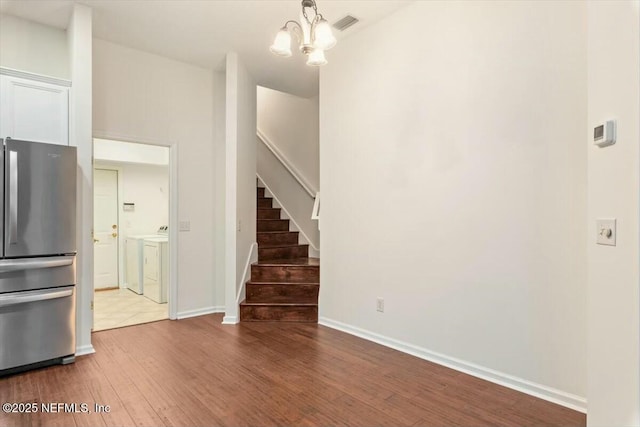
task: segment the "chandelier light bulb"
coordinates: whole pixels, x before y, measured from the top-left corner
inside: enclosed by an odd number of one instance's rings
[[[316,48],[310,53],[306,64],[312,66],[321,66],[327,64],[327,61],[324,54],[324,50]]]
[[[291,45],[291,31],[295,35],[299,44],[299,49],[303,54],[308,56],[307,65],[316,66],[325,65],[327,62],[324,55],[324,51],[330,49],[335,46],[337,41],[332,32],[330,25],[318,11],[316,0],[301,0],[301,5],[300,22],[293,20],[286,21],[284,25],[277,34],[273,43],[270,48],[271,52],[280,56],[287,57],[292,56]]]
[[[336,45],[336,39],[333,35],[329,23],[322,17],[315,26],[314,29],[314,47],[318,49],[326,50],[330,49]]]
[[[290,57],[292,55],[291,48],[291,36],[287,28],[283,27],[277,34],[273,43],[270,48],[270,51],[280,56],[286,57]]]

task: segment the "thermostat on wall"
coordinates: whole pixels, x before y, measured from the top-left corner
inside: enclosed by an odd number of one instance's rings
[[[615,144],[615,140],[616,124],[614,120],[607,120],[607,121],[599,125],[594,128],[594,144],[600,147],[604,147]]]

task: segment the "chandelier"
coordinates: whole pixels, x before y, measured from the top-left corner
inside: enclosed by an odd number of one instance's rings
[[[315,0],[301,0],[302,9],[300,23],[294,20],[287,21],[277,34],[273,43],[270,48],[271,52],[283,57],[288,57],[292,55],[291,46],[291,35],[289,29],[291,23],[292,31],[296,36],[299,42],[299,48],[302,53],[308,56],[306,64],[312,66],[319,66],[324,65],[328,62],[325,58],[324,51],[332,48],[336,44],[336,40],[332,33],[328,21],[324,19],[322,15],[318,13]],[[313,9],[314,16],[310,19],[307,13],[307,9]]]

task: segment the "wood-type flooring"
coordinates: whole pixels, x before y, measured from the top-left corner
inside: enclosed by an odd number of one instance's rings
[[[545,401],[411,356],[317,324],[299,323],[241,323],[237,325],[221,325],[222,316],[215,314],[177,321],[164,321],[94,333],[93,342],[97,354],[79,357],[74,364],[45,368],[0,379],[0,403],[35,402],[37,406],[55,403],[77,404],[76,412],[15,414],[0,412],[0,426],[398,426],[585,426],[585,415]],[[110,405],[110,413],[95,413],[95,404]],[[81,412],[85,403],[90,412]]]

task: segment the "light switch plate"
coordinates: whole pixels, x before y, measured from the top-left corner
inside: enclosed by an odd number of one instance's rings
[[[180,221],[179,224],[179,231],[190,231],[190,221],[186,220],[188,221]]]
[[[616,219],[598,219],[596,228],[597,238],[597,244],[615,246],[616,244]]]

